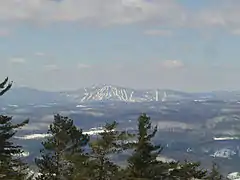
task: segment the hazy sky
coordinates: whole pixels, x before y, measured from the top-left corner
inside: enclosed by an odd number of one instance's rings
[[[140,88],[167,88],[191,91],[220,90],[240,90],[240,0],[234,0],[0,0],[0,60],[1,66],[0,77],[8,76],[17,84],[42,89],[53,90],[74,89],[95,84],[103,83]]]

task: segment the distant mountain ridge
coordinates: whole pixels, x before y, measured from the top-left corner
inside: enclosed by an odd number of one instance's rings
[[[133,102],[159,102],[170,101],[193,100],[197,101],[214,100],[233,100],[235,101],[240,100],[240,91],[234,91],[231,92],[227,91],[220,91],[201,93],[191,93],[173,90],[165,89],[149,89],[143,90],[103,84],[104,85],[95,85],[90,87],[82,88],[78,90],[59,92],[51,92],[43,91],[25,87],[17,88],[12,88],[5,96],[1,97],[0,103],[17,104],[34,104],[57,103],[71,102],[78,103],[94,102],[105,101]]]
[[[174,99],[189,98],[192,96],[188,93],[180,92],[181,91],[167,90],[152,89],[146,90],[139,90],[131,88],[127,88],[119,86],[107,85],[94,85],[94,86],[86,88],[81,89],[76,91],[68,92],[64,92],[63,94],[68,97],[73,99],[79,102],[98,101],[110,101],[108,100],[115,101],[135,102],[150,101],[165,101],[168,99]]]

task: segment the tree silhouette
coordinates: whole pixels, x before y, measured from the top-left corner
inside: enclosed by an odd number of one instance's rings
[[[28,174],[28,169],[27,164],[24,163],[21,159],[19,155],[23,152],[22,147],[14,144],[12,141],[13,136],[16,134],[16,130],[26,125],[30,121],[26,120],[18,124],[13,124],[12,121],[12,117],[1,115],[0,116],[0,177],[1,179],[12,180],[22,180],[27,178]],[[12,86],[12,82],[10,83],[6,86],[6,85],[8,81],[8,77],[1,83],[0,84],[0,96],[1,96],[7,92]]]
[[[4,81],[1,83],[0,84],[0,96],[1,96],[7,92],[12,86],[13,82],[12,81],[8,83],[8,79],[9,80],[7,76]]]

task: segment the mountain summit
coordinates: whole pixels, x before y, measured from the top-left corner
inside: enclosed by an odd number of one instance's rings
[[[154,101],[165,101],[171,99],[173,99],[186,98],[190,96],[188,93],[178,92],[180,91],[166,90],[158,90],[160,89],[154,90],[153,89],[147,90],[139,90],[117,86],[109,85],[94,85],[94,86],[86,88],[81,89],[77,91],[67,93],[66,96],[74,99],[80,102],[97,101],[116,101],[133,102]]]
[[[33,89],[24,87],[18,88],[14,88],[7,94],[2,98],[0,104],[35,104],[62,103],[71,102],[76,103],[80,103],[108,101],[129,102],[153,102],[176,101],[187,100],[194,101],[217,100],[236,101],[240,100],[240,95],[239,91],[229,92],[221,91],[201,93],[190,93],[172,90],[164,89],[136,89],[118,86],[112,85],[102,84],[104,85],[95,85],[77,90],[70,91],[56,92],[50,92]]]

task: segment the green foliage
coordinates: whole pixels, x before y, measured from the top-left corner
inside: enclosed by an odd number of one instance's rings
[[[161,152],[163,148],[159,145],[155,145],[151,142],[152,138],[156,135],[157,129],[157,127],[152,127],[150,119],[146,114],[142,114],[138,119],[138,131],[137,138],[138,140],[134,147],[134,151],[132,155],[128,160],[128,171],[130,179],[143,178],[149,179],[153,179],[156,177],[161,178],[161,174],[165,174],[166,172],[165,164],[158,162],[156,158]]]
[[[206,177],[207,173],[207,171],[200,168],[200,163],[196,162],[192,163],[192,162],[185,161],[185,163],[181,163],[177,162],[178,163],[172,163],[172,164],[169,176],[170,177],[174,180],[186,180],[194,178],[198,179],[202,179]]]
[[[130,143],[126,143],[126,139],[127,141],[131,136],[132,135],[124,131],[120,131],[116,130],[117,126],[117,125],[116,121],[111,124],[106,124],[104,128],[104,132],[100,133],[99,136],[100,136],[97,140],[93,141],[90,143],[91,151],[89,163],[89,167],[91,171],[90,175],[90,179],[99,180],[107,180],[116,179],[120,178],[120,167],[110,160],[110,156],[114,154],[122,152],[122,151],[127,149],[130,147]]]
[[[219,168],[216,163],[213,163],[212,168],[210,172],[206,178],[208,180],[222,180],[225,178],[220,174],[219,169]]]
[[[217,170],[214,164],[212,171],[208,172],[208,171],[200,168],[200,163],[195,163],[197,162],[192,163],[187,161],[184,162],[186,163],[174,162],[169,163],[165,162],[161,162],[157,161],[157,158],[161,153],[163,149],[161,145],[154,145],[152,142],[152,138],[154,138],[157,132],[157,127],[152,127],[150,118],[146,114],[142,114],[138,119],[138,132],[137,136],[138,140],[134,147],[134,151],[132,155],[128,160],[128,167],[126,171],[127,176],[125,176],[125,179],[134,180],[140,179],[143,180],[190,180],[194,178],[197,179],[220,180],[222,177]]]
[[[61,179],[68,180],[73,179],[74,175],[74,165],[72,160],[74,155],[83,156],[83,152],[82,147],[88,143],[89,137],[83,134],[81,130],[77,129],[77,127],[73,124],[73,120],[69,119],[68,117],[64,117],[59,115],[55,115],[53,124],[51,124],[48,133],[50,136],[46,141],[42,143],[44,148],[41,151],[41,158],[36,159],[36,163],[39,169],[40,176],[37,177],[37,180],[63,180]]]
[[[209,171],[206,170],[201,168],[200,165],[202,165],[198,162],[193,162],[185,161],[185,163],[181,163],[177,162],[178,163],[172,163],[171,168],[172,168],[169,174],[169,178],[173,180],[192,180],[193,178],[197,179],[208,180],[222,180],[224,179],[222,175],[220,173],[218,168],[216,164],[214,163],[211,170]]]
[[[12,141],[13,136],[15,135],[17,130],[26,125],[30,121],[26,120],[21,123],[17,124],[13,124],[12,121],[12,117],[1,115],[0,116],[0,179],[7,180],[20,180],[27,179],[28,175],[28,166],[21,160],[20,155],[23,151],[21,146],[17,145],[15,145]],[[11,82],[7,84],[8,80],[8,76],[4,81],[0,83],[0,96],[4,95],[12,86],[12,82]]]
[[[28,123],[28,120],[25,121],[19,124],[12,124],[12,117],[5,116],[1,115],[0,118],[0,176],[2,179],[11,180],[22,180],[26,177],[27,173],[27,164],[23,163],[19,156],[23,151],[21,146],[16,145],[11,141],[12,137],[16,134],[16,130],[22,127]]]

